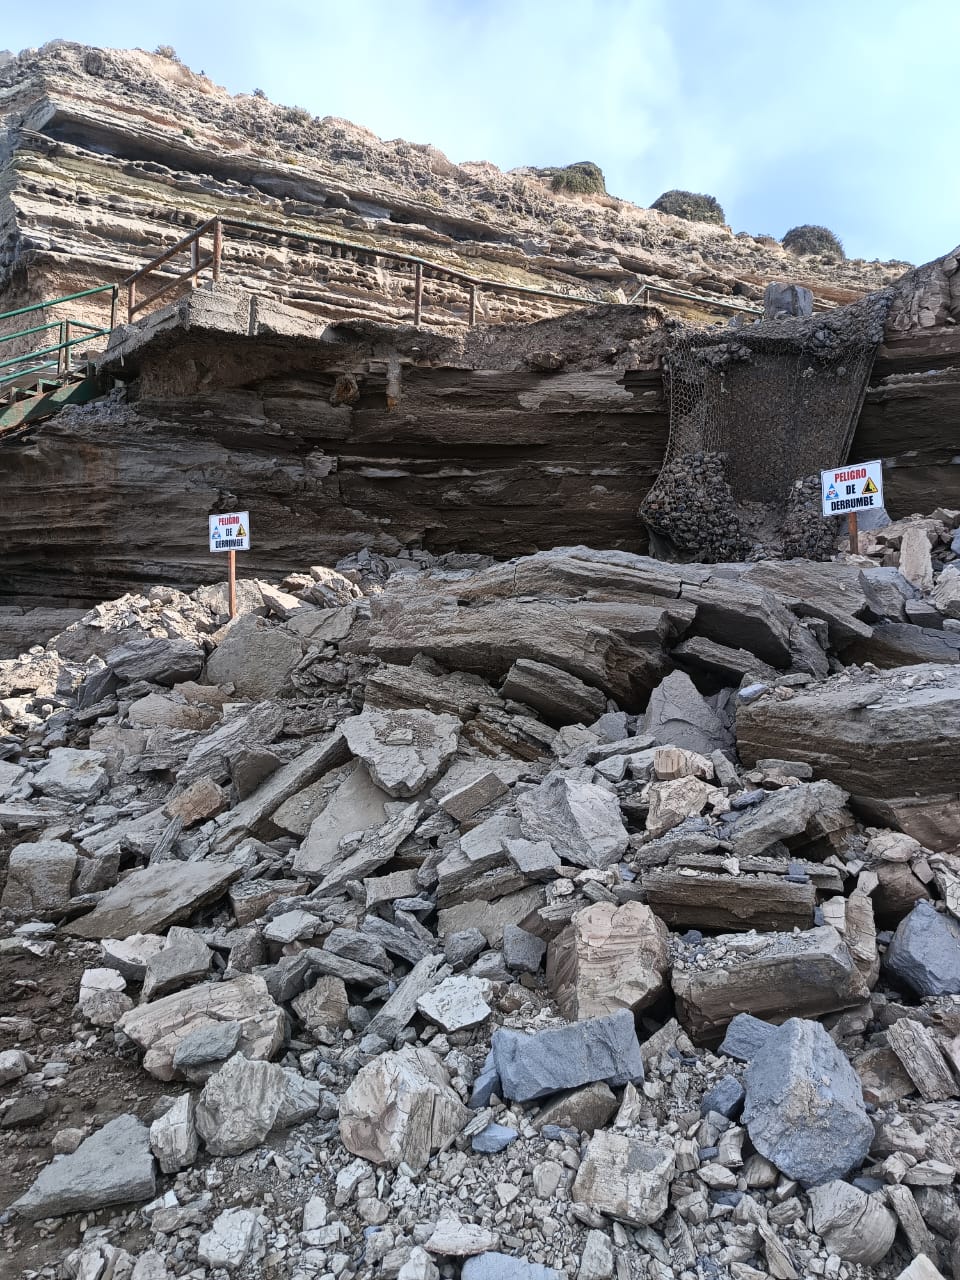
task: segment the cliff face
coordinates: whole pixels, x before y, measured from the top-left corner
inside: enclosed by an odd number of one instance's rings
[[[111,51],[54,41],[0,66],[0,294],[9,306],[121,279],[215,213],[267,225],[276,233],[266,240],[231,232],[225,245],[224,279],[328,316],[347,310],[390,322],[409,315],[412,282],[353,255],[339,258],[284,239],[282,232],[309,231],[422,256],[489,279],[612,300],[630,298],[642,284],[668,285],[708,296],[757,299],[770,278],[800,278],[825,302],[846,302],[898,275],[905,265],[799,259],[765,237],[732,234],[728,228],[671,217],[605,195],[575,196],[553,193],[547,178],[530,169],[504,173],[488,163],[455,164],[430,145],[381,140],[353,123],[230,93],[169,58],[133,51]],[[529,320],[556,312],[545,300],[484,297],[482,319]],[[433,282],[425,299],[437,322],[464,317],[464,293]],[[677,302],[697,315],[696,302]]]

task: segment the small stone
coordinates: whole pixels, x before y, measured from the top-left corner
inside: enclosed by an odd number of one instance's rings
[[[485,998],[489,990],[488,985],[478,978],[459,975],[455,975],[444,980],[417,1000],[417,1009],[429,1020],[450,1033],[479,1025],[490,1016],[491,1010]]]
[[[456,1218],[442,1217],[438,1221],[424,1247],[431,1253],[445,1257],[466,1257],[496,1249],[500,1243],[500,1237],[498,1233],[468,1222],[464,1222]]]
[[[496,1123],[491,1123],[472,1139],[471,1147],[474,1152],[485,1154],[495,1154],[503,1150],[519,1137],[519,1131]]]

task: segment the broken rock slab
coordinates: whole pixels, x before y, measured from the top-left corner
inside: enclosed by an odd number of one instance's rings
[[[240,865],[210,860],[194,862],[160,863],[132,872],[104,895],[90,914],[72,922],[67,928],[73,934],[87,939],[126,938],[138,933],[156,933],[189,916],[193,911],[223,895],[231,882],[240,875]]]
[[[239,1053],[229,1059],[205,1084],[196,1106],[196,1128],[207,1149],[214,1155],[238,1155],[261,1144],[266,1136],[279,1122],[290,1086],[287,1074],[280,1065],[262,1060],[252,1060]]]
[[[491,1010],[487,1002],[489,984],[478,978],[461,975],[446,978],[417,1000],[417,1008],[424,1017],[447,1032],[455,1032],[479,1025],[490,1016]]]
[[[398,1051],[382,1054],[360,1069],[341,1099],[340,1114],[340,1137],[347,1149],[355,1155],[378,1164],[398,1165],[404,1162],[417,1173],[425,1167],[431,1155],[454,1138],[468,1122],[471,1114],[450,1086],[448,1074],[434,1054],[424,1049],[405,1046]]]
[[[139,635],[129,638],[108,652],[105,658],[106,665],[121,682],[145,681],[170,687],[181,682],[194,680],[200,673],[203,663],[203,649],[189,640]]]
[[[191,982],[201,979],[208,973],[212,961],[213,953],[200,936],[191,929],[174,926],[168,932],[165,946],[149,958],[146,964],[142,993],[142,998],[146,1001],[166,994]]]
[[[523,703],[537,711],[549,722],[555,724],[588,724],[598,718],[606,710],[606,698],[602,692],[567,672],[548,664],[528,659],[518,659],[510,669],[500,691],[502,697]]]
[[[63,747],[58,747],[50,751],[46,763],[33,777],[33,785],[48,798],[78,804],[92,803],[109,785],[109,777],[103,766],[107,758],[103,752]]]
[[[564,1280],[565,1273],[543,1265],[497,1251],[491,1251],[469,1257],[464,1263],[461,1273],[461,1280]]]
[[[149,1130],[134,1115],[120,1115],[84,1140],[74,1152],[46,1166],[28,1190],[9,1207],[19,1216],[31,1220],[98,1209],[106,1206],[149,1200],[156,1194],[156,1179]]]
[[[886,1256],[893,1244],[897,1227],[897,1218],[877,1198],[844,1181],[834,1180],[812,1188],[808,1192],[813,1211],[814,1229],[831,1251],[845,1261],[872,1267]]]
[[[272,626],[260,618],[251,615],[240,619],[231,626],[218,647],[206,661],[206,679],[213,684],[233,685],[239,698],[262,700],[279,695],[287,689],[291,675],[304,655],[300,640],[285,628]]]
[[[705,1043],[718,1039],[736,1013],[743,1012],[771,1020],[783,1017],[784,1011],[813,1016],[855,1006],[870,998],[870,991],[842,937],[831,926],[822,926],[795,933],[772,933],[746,939],[736,934],[720,935],[716,942],[726,947],[726,958],[704,968],[674,965],[672,982],[679,1018],[696,1042]]]
[[[457,751],[461,725],[460,719],[447,714],[437,715],[427,711],[391,711],[368,707],[362,713],[343,722],[341,727],[350,750],[366,764],[375,782],[392,797],[409,798],[415,796],[438,775]]]
[[[765,1044],[748,1066],[743,1122],[757,1151],[787,1176],[809,1187],[845,1177],[864,1162],[874,1136],[873,1126],[865,1111],[859,1079],[851,1064],[818,1022],[792,1017],[768,1037]]]
[[[624,1009],[637,1012],[654,1002],[662,992],[669,967],[668,934],[665,926],[645,904],[629,902],[620,907],[610,903],[597,903],[577,913],[569,925],[549,945],[546,974],[548,984],[564,1017],[575,1020],[605,1015]]]
[[[22,843],[14,846],[9,857],[7,878],[0,906],[21,918],[27,917],[48,921],[62,916],[69,906],[72,883],[77,862],[77,852],[71,844],[60,840],[44,840],[33,843]]]
[[[723,750],[732,744],[732,735],[713,708],[699,692],[688,675],[679,671],[673,671],[653,690],[638,731],[652,736],[657,744],[675,746],[708,756],[715,750]]]
[[[667,1210],[671,1183],[675,1170],[675,1154],[672,1146],[659,1146],[628,1135],[603,1129],[594,1134],[587,1147],[572,1188],[572,1200],[608,1216],[634,1226],[646,1226],[657,1222]]]
[[[293,870],[318,880],[326,875],[338,861],[340,841],[347,835],[379,826],[386,820],[386,804],[390,802],[390,793],[374,783],[365,765],[359,760],[352,764],[322,810],[312,823],[294,858]]]
[[[245,1266],[255,1266],[264,1251],[263,1230],[257,1213],[251,1209],[230,1208],[220,1213],[209,1230],[200,1236],[197,1245],[197,1251],[200,1262],[212,1268],[235,1271]]]
[[[169,1080],[175,1077],[174,1056],[179,1046],[187,1036],[205,1026],[234,1022],[240,1025],[239,1049],[246,1057],[269,1060],[283,1044],[285,1028],[284,1012],[271,999],[265,980],[258,975],[246,974],[228,981],[203,983],[130,1010],[118,1022],[119,1029],[145,1051],[143,1067],[160,1080]]]
[[[960,994],[960,923],[951,916],[937,911],[930,902],[920,900],[900,923],[884,957],[883,966],[889,975],[921,997]]]
[[[173,1174],[191,1166],[196,1159],[199,1149],[199,1139],[195,1122],[195,1100],[192,1094],[185,1093],[160,1117],[150,1127],[150,1145],[163,1173]]]
[[[617,1013],[527,1035],[505,1028],[499,1028],[494,1032],[491,1049],[493,1063],[500,1080],[499,1095],[512,1101],[526,1102],[595,1082],[603,1082],[614,1087],[643,1080],[643,1065],[632,1012],[622,1010]]]
[[[628,834],[624,826],[617,796],[605,787],[583,782],[559,772],[553,772],[537,787],[520,795],[518,803],[522,833],[529,841],[549,843],[561,859],[583,867],[604,869],[619,859],[627,848]]]

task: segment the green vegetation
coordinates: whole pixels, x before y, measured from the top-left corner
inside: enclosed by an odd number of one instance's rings
[[[574,194],[606,194],[605,180],[601,168],[592,162],[582,161],[563,167],[541,170],[542,173],[549,178],[552,191]]]
[[[689,220],[724,225],[726,221],[723,208],[714,196],[675,189],[661,194],[651,207],[657,211]]]
[[[784,247],[801,256],[807,256],[817,254],[828,254],[839,260],[846,259],[841,240],[830,230],[824,226],[806,224],[790,229],[784,236],[782,242]]]

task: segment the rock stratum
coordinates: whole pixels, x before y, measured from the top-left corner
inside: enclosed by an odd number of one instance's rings
[[[957,257],[950,256],[895,280],[904,264],[825,263],[707,223],[691,223],[607,197],[558,195],[534,170],[505,175],[488,165],[453,165],[432,148],[379,140],[359,127],[225,91],[168,57],[53,42],[0,66],[2,142],[2,305],[12,307],[122,279],[213,214],[256,224],[256,231],[226,226],[221,282],[155,305],[129,326],[120,321],[96,364],[108,395],[7,438],[0,449],[4,480],[0,533],[5,549],[0,598],[16,607],[78,609],[151,582],[201,583],[220,572],[204,551],[203,530],[211,509],[250,508],[256,531],[248,571],[275,576],[308,553],[331,561],[366,546],[389,556],[410,548],[512,556],[567,542],[644,552],[648,533],[636,512],[660,471],[670,434],[661,363],[678,315],[693,323],[730,316],[729,306],[756,307],[766,283],[786,276],[809,286],[819,307],[833,308],[885,285],[886,327],[853,437],[854,458],[884,457],[891,515],[960,503],[953,432],[958,352]],[[421,327],[412,325],[413,265],[376,256],[392,252],[429,260]],[[491,283],[478,292],[478,326],[468,328],[464,285],[442,268]],[[66,314],[103,324],[107,303],[98,297],[69,304]],[[338,249],[301,238],[318,234],[350,246]],[[648,285],[643,306],[623,302]]]

